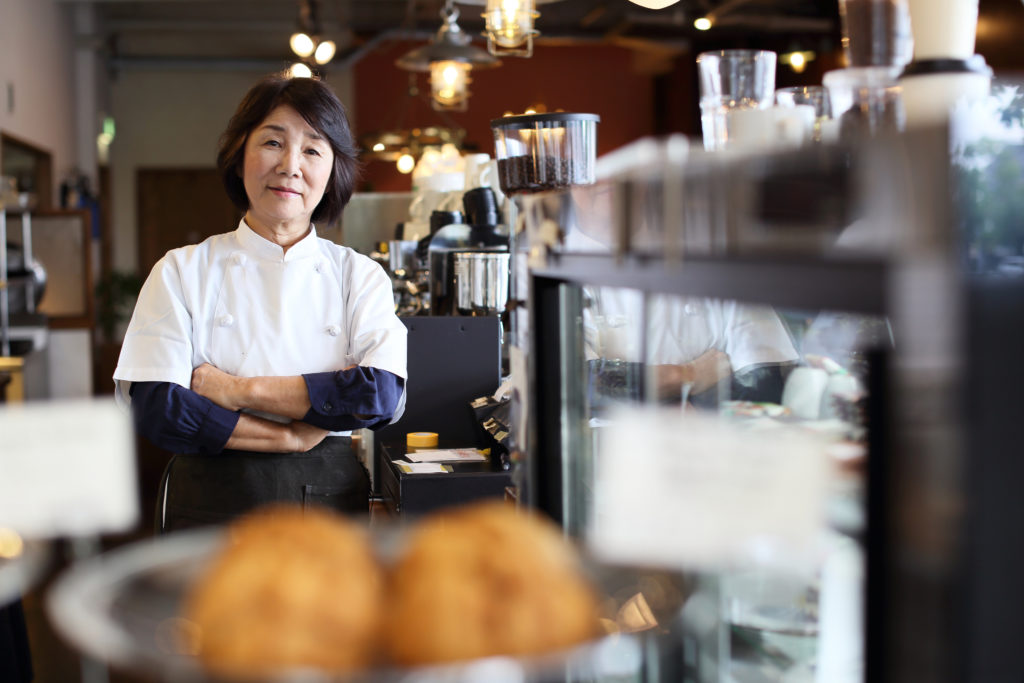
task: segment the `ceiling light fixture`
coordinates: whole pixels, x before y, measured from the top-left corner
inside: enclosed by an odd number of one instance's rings
[[[547,4],[559,0],[459,0],[461,4],[484,5],[485,9],[482,15],[485,20],[485,29],[484,34],[488,40],[488,52],[496,57],[506,56],[531,57],[533,50],[533,38],[539,34],[534,25],[536,20],[540,15],[536,9],[536,5]]]
[[[333,41],[322,39],[317,9],[318,0],[301,0],[300,9],[299,30],[290,36],[289,45],[294,54],[305,62],[311,58],[316,65],[324,65],[330,62],[336,54],[336,45]],[[308,67],[312,73],[312,67],[307,63]]]
[[[326,40],[318,44],[313,54],[314,60],[318,64],[322,65],[326,64],[332,60],[336,52],[336,47],[334,41]]]
[[[470,70],[498,66],[500,61],[486,51],[472,45],[470,36],[464,33],[457,23],[459,13],[451,0],[447,0],[440,13],[444,22],[431,42],[404,55],[395,62],[398,67],[410,71],[429,72],[432,95],[432,106],[437,110],[465,111],[468,107]]]
[[[438,111],[436,115],[444,124],[437,124],[408,126],[406,119],[418,117],[417,106],[421,101],[428,107],[427,111],[432,111],[433,107],[426,96],[421,95],[416,80],[416,74],[410,73],[406,96],[402,98],[395,125],[389,129],[365,134],[360,137],[360,147],[364,150],[362,156],[366,159],[395,162],[400,173],[407,173],[411,171],[410,163],[415,164],[425,150],[431,148],[440,149],[446,144],[452,144],[461,149],[466,132],[443,111]],[[401,170],[409,166],[409,171]]]
[[[802,73],[805,69],[808,63],[816,58],[816,53],[813,51],[794,51],[786,53],[780,54],[778,60],[780,64],[787,64],[796,73]]]
[[[633,3],[649,9],[658,10],[674,4],[680,0],[629,0]]]
[[[295,32],[290,38],[289,45],[293,52],[301,58],[306,58],[313,54],[316,48],[316,45],[312,37],[303,32]]]
[[[295,62],[289,69],[289,75],[293,78],[310,78],[313,74],[312,69],[306,64],[302,62]]]
[[[699,30],[704,31],[708,30],[713,26],[712,21],[708,17],[704,16],[699,18],[694,21],[694,27]]]
[[[535,0],[488,0],[484,15],[485,21],[485,34],[488,40],[488,51],[494,56],[503,55],[527,57],[532,56],[533,44],[533,36],[539,32],[534,29],[534,22],[539,15],[535,8]]]

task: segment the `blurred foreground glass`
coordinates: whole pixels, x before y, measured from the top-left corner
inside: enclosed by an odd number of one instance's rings
[[[721,150],[728,146],[730,139],[730,113],[736,110],[765,109],[773,105],[777,56],[775,52],[762,50],[721,50],[699,54],[697,59],[700,89],[700,105],[704,147],[708,150]]]
[[[905,117],[900,90],[896,79],[898,67],[857,67],[830,71],[825,73],[823,81],[829,96],[833,117],[839,121],[839,139],[849,141],[887,131],[898,131],[904,129]]]
[[[911,32],[910,15],[906,0],[839,0],[839,4],[842,32],[842,43],[847,65],[851,67],[890,66],[901,67],[910,61],[913,53],[913,37]]]
[[[812,135],[812,140],[819,143],[822,139],[822,132],[823,124],[832,118],[832,112],[828,92],[824,86],[797,86],[778,89],[775,93],[775,102],[778,107],[787,108],[808,107],[813,110],[814,120]]]

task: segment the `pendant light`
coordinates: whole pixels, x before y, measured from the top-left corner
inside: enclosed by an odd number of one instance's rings
[[[397,100],[399,105],[394,123],[390,128],[364,134],[359,140],[363,158],[395,162],[400,173],[408,173],[426,149],[440,149],[448,143],[461,148],[465,135],[465,130],[443,111],[435,110],[425,93],[421,94],[414,73],[410,73],[405,96]],[[421,104],[427,107],[427,112],[433,112],[429,118],[437,118],[437,123],[423,120]]]
[[[533,55],[533,37],[540,34],[535,28],[535,23],[541,14],[536,10],[537,5],[552,3],[559,0],[458,0],[463,4],[484,5],[485,35],[488,40],[488,52],[496,56],[508,56],[529,57]]]
[[[484,14],[485,22],[485,33],[488,39],[488,51],[493,55],[506,55],[528,57],[532,56],[533,38],[538,32],[534,27],[534,23],[539,14],[536,10],[534,0],[488,0]]]
[[[301,64],[312,73],[312,63],[319,65],[325,65],[331,61],[335,55],[337,47],[334,41],[322,39],[321,34],[318,7],[318,0],[301,0],[300,7],[299,29],[289,37],[289,45],[293,53],[302,60],[291,67],[293,72],[297,70],[300,75],[304,73]]]
[[[633,3],[649,9],[658,10],[674,4],[679,0],[629,0]]]
[[[433,107],[438,110],[465,111],[468,107],[470,72],[474,69],[498,66],[500,61],[486,51],[472,45],[470,36],[462,31],[457,22],[459,13],[451,0],[447,0],[441,11],[442,25],[431,42],[404,55],[395,62],[398,67],[410,71],[429,72]]]

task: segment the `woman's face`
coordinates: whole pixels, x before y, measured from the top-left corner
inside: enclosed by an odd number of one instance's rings
[[[243,162],[243,182],[249,201],[246,220],[250,227],[258,233],[305,232],[309,225],[312,213],[322,198],[333,168],[333,153],[329,143],[290,106],[282,105],[274,109],[249,135],[246,141]]]

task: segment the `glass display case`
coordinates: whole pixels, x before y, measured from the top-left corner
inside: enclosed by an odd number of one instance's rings
[[[711,156],[681,146],[680,140],[642,143],[617,155],[613,171],[590,186],[526,197],[521,206],[530,268],[529,428],[521,498],[547,512],[607,563],[680,570],[693,578],[693,590],[681,611],[681,631],[650,641],[660,663],[643,680],[722,682],[871,680],[889,661],[878,646],[898,629],[884,624],[900,602],[879,598],[895,565],[889,528],[904,484],[921,474],[930,478],[915,502],[921,526],[899,532],[936,546],[925,550],[933,578],[952,576],[950,506],[956,499],[954,403],[959,316],[951,232],[940,201],[946,182],[942,164],[928,164],[945,153],[942,135],[931,131],[856,149],[825,147],[759,156]],[[927,409],[904,435],[895,425],[921,391],[932,395]],[[926,588],[910,599],[920,606],[931,600]]]

